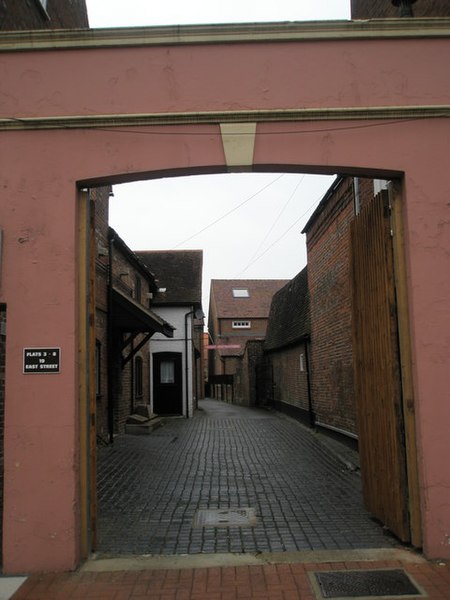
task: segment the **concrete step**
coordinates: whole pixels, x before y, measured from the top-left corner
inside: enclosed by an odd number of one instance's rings
[[[130,422],[125,425],[125,433],[135,435],[147,435],[156,429],[161,428],[164,424],[164,419],[160,417],[154,417],[154,418],[139,422]]]

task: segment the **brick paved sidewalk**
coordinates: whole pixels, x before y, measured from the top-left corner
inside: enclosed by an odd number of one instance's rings
[[[146,436],[119,436],[112,447],[100,449],[98,462],[99,496],[98,543],[97,552],[104,555],[155,554],[187,554],[225,552],[249,553],[331,549],[371,548],[392,546],[395,542],[377,523],[373,522],[363,506],[359,473],[349,470],[320,441],[319,437],[291,419],[270,412],[234,406],[213,400],[205,400],[194,418],[170,420],[164,427]],[[250,526],[216,527],[208,523],[211,511],[251,509],[256,518]]]
[[[308,563],[278,563],[257,565],[183,569],[153,569],[37,575],[30,577],[14,596],[13,600],[66,600],[86,598],[90,600],[279,600],[318,600],[323,598],[315,582],[315,574],[327,571],[346,571],[374,569],[403,569],[420,592],[425,592],[427,600],[448,600],[450,596],[450,565],[432,564],[418,557],[411,559],[407,556],[405,560],[349,561]],[[401,598],[419,598],[425,596],[409,595]],[[386,596],[395,600],[398,596]]]
[[[418,555],[396,545],[369,516],[362,505],[359,475],[337,460],[335,451],[324,447],[319,438],[292,420],[273,414],[207,401],[194,419],[174,420],[149,436],[123,436],[110,448],[101,448],[99,461],[100,553],[77,572],[30,576],[14,596],[14,600],[67,600],[84,598],[97,600],[322,600],[315,573],[334,570],[343,572],[384,569],[400,569],[409,575],[419,594],[424,590],[429,600],[450,600],[450,568],[448,564],[428,562]],[[220,527],[194,526],[200,509],[254,507],[257,523],[248,526]],[[401,597],[412,599],[424,596],[410,594]],[[112,560],[106,557],[121,554],[125,557]]]

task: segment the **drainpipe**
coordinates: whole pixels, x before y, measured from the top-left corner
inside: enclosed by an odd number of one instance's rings
[[[107,353],[108,373],[107,377],[108,411],[108,423],[109,443],[113,445],[114,437],[114,411],[113,390],[114,386],[113,371],[114,366],[113,355],[113,312],[112,289],[113,255],[113,251],[114,235],[109,237],[108,244],[108,255],[109,260],[108,269],[107,308]]]
[[[185,406],[186,418],[189,418],[189,367],[188,354],[189,350],[188,337],[188,317],[194,314],[194,309],[185,314],[185,349]],[[192,325],[191,327],[191,343],[192,341]]]
[[[188,344],[188,317],[191,316],[197,319],[201,319],[205,317],[204,312],[200,309],[188,311],[185,315],[185,372],[185,394],[186,398],[185,402],[186,412],[186,418],[190,418],[189,409],[189,370],[188,353],[189,349]],[[191,354],[192,362],[191,369],[194,369],[192,353],[193,333],[193,321],[191,324],[191,335],[190,339],[191,343]]]
[[[310,365],[308,348],[308,344],[309,340],[307,338],[305,341],[305,355],[307,382],[308,406],[309,423],[311,428],[314,428],[315,424],[315,414],[313,408],[311,387],[310,376]]]
[[[356,177],[353,179],[354,189],[354,214],[359,216],[361,208],[360,199],[360,186],[359,179],[360,178]]]

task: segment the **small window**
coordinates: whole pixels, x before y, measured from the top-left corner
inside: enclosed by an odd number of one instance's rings
[[[175,383],[175,364],[173,360],[168,360],[166,361],[161,361],[160,368],[160,382],[163,384],[171,384]]]
[[[135,369],[134,376],[135,398],[141,398],[143,395],[143,361],[141,357],[136,357],[134,365]]]
[[[246,288],[235,288],[232,290],[233,296],[233,297],[238,298],[245,298],[249,297],[249,290]]]
[[[241,329],[247,329],[251,328],[251,322],[247,320],[241,320],[239,321],[233,321],[232,324],[232,328]]]
[[[302,352],[299,357],[300,371],[303,372],[306,370],[305,367],[305,356]]]

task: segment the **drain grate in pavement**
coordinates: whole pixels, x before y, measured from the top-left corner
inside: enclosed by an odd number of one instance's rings
[[[340,571],[313,573],[319,585],[320,598],[329,598],[341,600],[348,598],[361,599],[398,597],[403,598],[419,598],[425,596],[411,580],[403,570],[373,570],[371,571]]]
[[[257,519],[253,508],[236,508],[232,509],[200,509],[196,512],[193,523],[193,528],[215,527],[252,527],[256,525]]]

